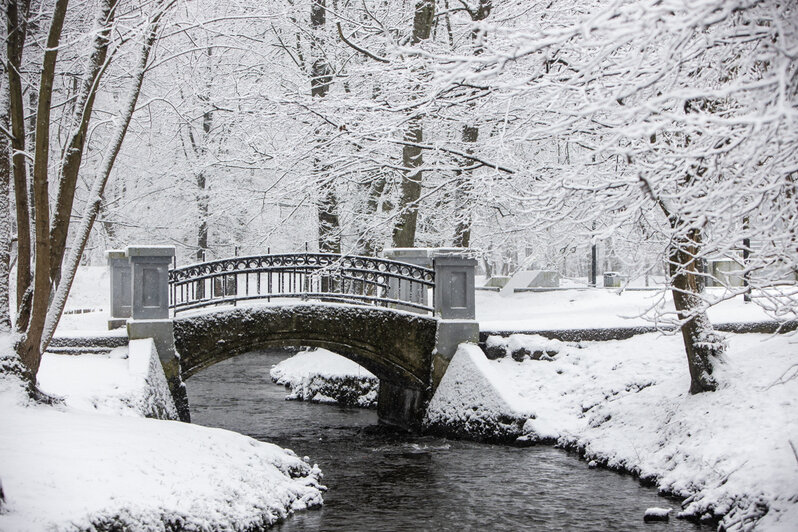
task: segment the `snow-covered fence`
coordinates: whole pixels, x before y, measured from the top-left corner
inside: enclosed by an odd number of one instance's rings
[[[408,294],[426,293],[435,287],[435,270],[408,263],[378,258],[324,253],[296,253],[226,258],[169,270],[170,307],[176,312],[215,305],[234,304],[241,301],[295,299],[368,304],[387,307],[403,306],[426,313],[435,311],[427,302],[429,298],[402,297]]]

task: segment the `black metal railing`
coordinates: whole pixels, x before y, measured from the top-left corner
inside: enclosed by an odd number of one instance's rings
[[[432,312],[430,289],[434,289],[434,270],[406,263],[378,258],[321,253],[298,253],[226,258],[173,269],[169,271],[170,308],[177,312],[214,305],[235,304],[242,301],[262,300],[267,301],[285,298],[351,303],[410,309],[417,311]]]

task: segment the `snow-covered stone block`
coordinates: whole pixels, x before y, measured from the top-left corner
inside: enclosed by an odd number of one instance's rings
[[[428,406],[424,422],[425,430],[434,433],[479,440],[500,441],[512,441],[523,433],[523,427],[530,414],[518,408],[519,398],[502,385],[502,381],[493,369],[482,350],[476,344],[461,344],[454,356],[433,397]]]
[[[519,362],[526,359],[550,361],[564,349],[565,344],[559,340],[546,338],[539,335],[513,334],[507,337],[495,335],[488,336],[486,343],[486,354],[489,359],[493,360],[509,356]]]
[[[645,510],[644,517],[644,522],[668,521],[672,508],[666,508],[652,507]]]

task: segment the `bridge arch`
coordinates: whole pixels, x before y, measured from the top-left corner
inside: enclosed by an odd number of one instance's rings
[[[418,427],[431,390],[432,355],[436,345],[437,318],[384,308],[330,303],[297,303],[234,308],[196,315],[183,315],[173,319],[175,347],[180,355],[180,370],[185,380],[198,371],[226,359],[252,350],[282,346],[306,346],[326,348],[359,363],[380,378],[378,413],[383,423],[412,428]]]

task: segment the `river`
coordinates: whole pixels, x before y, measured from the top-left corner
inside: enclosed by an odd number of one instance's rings
[[[631,477],[600,469],[591,469],[575,456],[549,446],[521,448],[398,434],[378,427],[376,411],[284,400],[286,389],[271,382],[269,369],[288,355],[275,350],[238,356],[215,365],[192,377],[187,383],[193,423],[229,429],[291,449],[321,466],[327,488],[322,509],[300,512],[272,529],[278,531],[368,531],[469,530],[672,531],[713,529],[672,518],[670,522],[643,524],[644,509],[654,506],[678,508],[678,501],[661,497],[654,489],[644,487]]]

